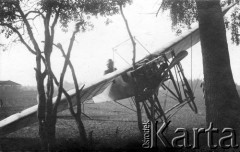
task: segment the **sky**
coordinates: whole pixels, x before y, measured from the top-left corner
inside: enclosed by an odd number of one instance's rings
[[[114,58],[116,68],[121,69],[131,63],[132,53],[132,46],[124,23],[121,15],[116,15],[110,18],[112,23],[106,26],[104,22],[106,19],[100,17],[96,18],[92,18],[94,25],[94,29],[83,33],[77,33],[71,56],[71,60],[74,66],[79,82],[85,83],[101,77],[106,69],[107,59]],[[160,0],[134,0],[132,5],[128,5],[124,10],[125,15],[128,21],[132,33],[136,38],[148,51],[153,52],[176,37],[175,33],[171,27],[171,21],[168,13],[160,13],[156,18],[156,15],[151,13],[156,12],[160,4]],[[35,68],[35,58],[22,44],[18,43],[8,47],[8,49],[4,51],[0,47],[0,80],[11,80],[23,85],[34,86],[36,85],[34,66]],[[199,43],[188,50],[189,54],[182,62],[183,67],[187,78],[191,78],[191,63],[192,65],[192,79],[203,79],[202,59],[200,43]],[[230,32],[227,33],[232,70],[235,82],[240,84],[240,55],[239,46],[237,47],[231,43],[230,36]],[[58,24],[54,43],[61,43],[66,51],[74,27],[70,25],[68,32],[66,33],[60,30],[59,26]],[[52,57],[52,65],[55,73],[59,77],[63,64],[63,58],[58,49],[55,48]],[[38,21],[34,24],[38,30],[35,32],[35,36],[40,41],[42,41],[42,22]],[[149,54],[141,46],[138,42],[137,44],[137,60]],[[73,82],[70,72],[68,70],[64,81]],[[6,41],[4,37],[0,35],[0,42]],[[120,54],[128,63],[121,59],[117,54]],[[112,53],[114,48],[118,53]],[[191,52],[193,57],[191,62]]]

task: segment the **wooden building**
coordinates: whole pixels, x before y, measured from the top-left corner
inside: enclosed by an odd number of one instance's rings
[[[21,85],[17,83],[10,80],[6,81],[0,81],[0,89],[14,88],[18,88],[22,86]]]

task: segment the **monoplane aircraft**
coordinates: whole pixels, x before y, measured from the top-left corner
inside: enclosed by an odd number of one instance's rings
[[[136,68],[134,69],[130,66],[106,75],[102,77],[98,80],[90,83],[87,83],[81,93],[81,101],[84,102],[91,99],[95,102],[100,102],[106,100],[116,101],[122,99],[133,97],[138,115],[138,124],[140,129],[142,119],[141,116],[141,110],[140,105],[143,107],[149,120],[153,121],[157,120],[161,120],[166,123],[176,111],[187,103],[193,111],[197,114],[197,108],[194,99],[194,94],[184,74],[180,61],[188,54],[186,50],[200,41],[198,26],[188,31],[187,33],[183,34],[164,46],[158,49],[153,53],[136,62]],[[8,117],[0,121],[0,135],[2,136],[15,131],[29,125],[37,122],[37,105],[34,106]],[[158,91],[160,87],[169,91],[172,95],[179,103],[169,109],[164,111],[158,99]],[[65,97],[63,96],[58,107],[58,111],[62,111],[68,108],[68,104]],[[73,99],[73,103],[76,104],[75,98],[75,89],[68,91]],[[233,5],[230,5],[223,9],[224,15]],[[173,85],[174,89],[168,87],[165,83],[170,81]],[[52,100],[55,101],[56,97]]]

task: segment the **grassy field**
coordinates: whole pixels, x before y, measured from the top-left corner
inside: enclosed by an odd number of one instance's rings
[[[137,125],[137,121],[136,113],[119,105],[114,102],[104,102],[106,103],[92,104],[84,104],[84,113],[91,118],[83,117],[84,124],[89,137],[92,136],[90,144],[87,150],[106,150],[113,151],[117,150],[119,151],[136,149],[141,151],[142,140]],[[205,123],[205,105],[202,96],[202,91],[198,84],[195,91],[196,102],[198,109],[198,114],[193,113],[188,106],[183,107],[171,120],[171,123],[166,133],[170,139],[176,128],[186,128],[190,130],[193,128],[206,128]],[[38,124],[34,124],[24,128],[0,139],[0,150],[6,151],[21,150],[36,150],[40,149],[38,134]],[[62,151],[73,150],[79,150],[78,141],[78,131],[74,120],[71,116],[68,110],[66,110],[58,114],[57,131],[56,135],[57,139],[57,148]],[[0,109],[0,115],[1,119],[14,113],[36,104],[36,91],[32,90],[22,90],[9,94],[5,94],[5,107]],[[165,96],[160,94],[159,97],[162,105],[167,98],[169,107],[173,106],[176,102]],[[131,108],[130,99],[121,100],[121,103]],[[147,121],[146,115],[143,113],[143,119]]]

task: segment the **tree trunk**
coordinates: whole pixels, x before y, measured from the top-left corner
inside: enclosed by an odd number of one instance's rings
[[[55,151],[56,149],[55,145],[56,141],[55,135],[56,133],[56,124],[57,118],[56,114],[52,114],[52,115],[51,119],[47,122],[48,126],[47,124],[48,128],[47,126],[47,133],[48,145],[47,149],[48,147],[48,151]]]
[[[42,75],[38,69],[36,69],[36,78],[37,82],[38,96],[38,109],[37,113],[39,125],[39,134],[41,142],[41,147],[44,149],[48,148],[47,147],[47,137],[46,128],[45,111],[46,98],[45,95],[44,84]]]
[[[48,76],[47,91],[47,95],[46,97],[44,86],[44,78],[47,76],[39,71],[41,70],[36,69],[36,76],[38,91],[38,110],[39,130],[39,134],[41,142],[42,150],[54,151],[55,149],[55,134],[56,130],[55,125],[56,127],[56,121],[57,117],[56,116],[56,112],[54,113],[52,109],[52,103],[53,87],[52,78],[50,75],[51,71],[52,70],[48,68]],[[49,65],[50,65],[50,60],[47,60]],[[39,60],[37,60],[37,63],[41,61]],[[50,56],[49,54],[48,59]]]
[[[77,116],[74,116],[75,120],[76,121],[79,132],[80,142],[81,146],[85,147],[86,145],[87,147],[87,143],[88,143],[85,129],[81,119],[81,118],[80,114],[79,116],[75,115]]]
[[[238,130],[240,126],[240,117],[239,119],[240,112],[239,108],[240,108],[239,96],[233,79],[230,63],[230,61],[226,36],[226,32],[223,19],[223,16],[219,0],[197,0],[197,7],[198,11],[200,36],[201,42],[203,60],[203,64],[205,87],[205,93],[206,115],[206,120],[208,125],[211,121],[215,127],[221,128],[230,127],[236,130]]]
[[[140,106],[140,102],[139,99],[135,96],[136,109],[137,113],[138,127],[139,130],[141,134],[142,137],[143,135],[143,130],[142,115]]]
[[[47,145],[46,134],[45,127],[46,129],[45,113],[45,109],[46,99],[44,87],[44,77],[42,73],[41,72],[41,55],[40,51],[38,51],[36,57],[36,66],[37,64],[35,71],[36,73],[35,78],[36,76],[37,86],[38,95],[37,97],[38,105],[37,114],[39,125],[39,135],[42,149],[46,149]],[[34,45],[35,48],[37,48],[37,45]]]

